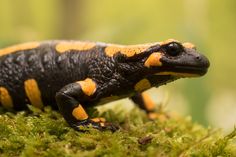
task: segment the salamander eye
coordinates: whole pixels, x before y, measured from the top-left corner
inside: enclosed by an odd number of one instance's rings
[[[166,44],[165,51],[166,53],[171,56],[176,56],[180,54],[183,50],[182,46],[179,44],[174,42],[172,43],[171,43],[167,45]]]

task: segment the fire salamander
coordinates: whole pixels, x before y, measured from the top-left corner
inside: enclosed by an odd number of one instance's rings
[[[46,105],[51,105],[54,109],[59,109],[64,118],[70,126],[79,131],[81,130],[81,126],[89,126],[101,130],[114,130],[118,129],[113,123],[106,122],[104,118],[90,118],[85,109],[92,106],[100,104],[109,100],[130,97],[140,108],[145,110],[150,119],[155,119],[155,115],[154,104],[150,98],[144,91],[152,87],[156,87],[178,79],[178,78],[202,76],[206,73],[209,66],[208,58],[197,52],[196,47],[190,43],[181,43],[176,40],[170,39],[166,41],[139,45],[131,45],[127,46],[121,45],[90,42],[72,41],[51,41],[26,43],[9,47],[0,50],[0,103],[4,108],[16,110],[22,110],[27,108],[26,104],[30,104],[38,108],[42,108]]]

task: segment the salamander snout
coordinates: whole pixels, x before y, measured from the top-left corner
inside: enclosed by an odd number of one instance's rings
[[[196,62],[198,62],[198,64],[202,67],[209,68],[210,64],[210,63],[207,57],[199,53],[197,53],[197,55],[195,57]]]

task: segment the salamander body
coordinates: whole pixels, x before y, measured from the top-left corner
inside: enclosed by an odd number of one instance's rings
[[[146,111],[151,119],[155,118],[154,104],[149,97],[144,91],[154,86],[156,87],[183,77],[193,77],[205,75],[209,66],[209,62],[206,57],[198,53],[194,45],[190,43],[181,43],[178,41],[171,39],[166,41],[139,45],[130,45],[126,46],[122,45],[89,42],[73,41],[51,41],[26,43],[5,48],[0,51],[0,105],[8,109],[21,110],[26,109],[28,103],[41,109],[46,105],[51,105],[54,109],[59,109],[67,122],[76,130],[80,130],[80,126],[86,126],[91,125],[95,128],[102,130],[105,129],[116,130],[117,128],[110,123],[105,122],[103,118],[99,118],[91,119],[84,110],[89,107],[119,98],[130,97],[139,106]]]

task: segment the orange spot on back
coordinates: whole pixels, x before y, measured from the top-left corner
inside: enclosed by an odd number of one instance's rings
[[[113,44],[107,45],[106,49],[105,47],[105,52],[107,56],[111,57],[115,55],[116,53],[120,52],[122,54],[126,55],[127,57],[131,57],[135,55],[139,54],[143,52],[153,45],[158,44],[156,43],[149,43],[149,44],[133,45],[123,46],[125,45],[117,45]]]
[[[36,48],[41,44],[38,42],[28,42],[30,43],[25,43],[17,45],[16,45],[2,49],[0,51],[0,56],[1,56],[13,53],[19,51],[29,50],[32,49]]]
[[[56,45],[56,48],[57,52],[62,53],[66,52],[67,51],[74,50],[83,51],[88,50],[94,47],[95,45],[96,47],[96,43],[90,42],[86,42],[74,41],[68,42],[64,41],[66,42],[61,42]]]
[[[10,109],[8,108],[13,108],[13,102],[11,97],[7,89],[3,87],[0,87],[0,101],[3,106],[4,107]]]

